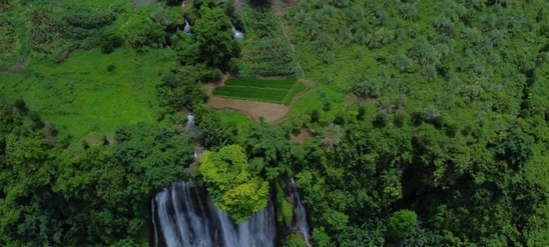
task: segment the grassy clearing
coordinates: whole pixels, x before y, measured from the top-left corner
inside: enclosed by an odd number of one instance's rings
[[[306,89],[305,85],[295,79],[277,80],[244,79],[243,79],[232,78],[227,81],[225,86],[219,87],[214,90],[213,94],[222,97],[269,102],[273,103],[289,105],[297,93],[298,93]]]
[[[25,100],[30,109],[39,112],[44,120],[56,124],[61,131],[65,130],[71,134],[73,143],[85,137],[97,136],[114,131],[119,125],[135,123],[139,121],[154,122],[159,111],[155,88],[156,83],[160,80],[160,75],[170,68],[177,65],[168,58],[176,55],[165,51],[156,51],[152,50],[146,54],[138,54],[129,48],[122,48],[109,55],[100,54],[99,49],[75,52],[67,60],[60,64],[44,61],[31,63],[23,73],[0,73],[0,79],[3,83],[2,92],[10,100],[21,98]],[[108,65],[114,65],[114,71],[107,71]]]
[[[314,110],[318,110],[323,104],[326,101],[330,103],[331,107],[329,111],[324,112],[325,119],[333,119],[337,113],[344,109],[345,105],[345,101],[346,95],[335,91],[329,87],[323,84],[317,84],[317,87],[299,98],[296,102],[290,113],[290,117],[299,117],[305,115],[309,115]],[[326,95],[326,98],[322,97],[322,93]]]
[[[307,89],[307,88],[303,83],[299,82],[295,83],[289,91],[289,92],[284,99],[283,102],[286,105],[290,105],[295,96],[299,93]]]
[[[233,125],[236,126],[237,130],[238,130],[239,134],[236,138],[240,140],[240,141],[244,141],[245,137],[247,134],[249,130],[249,126],[253,123],[251,119],[247,116],[239,112],[234,111],[230,110],[217,110],[218,114],[220,117],[222,122],[228,123]]]

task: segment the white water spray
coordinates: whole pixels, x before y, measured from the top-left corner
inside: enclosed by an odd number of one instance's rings
[[[195,130],[195,126],[194,115],[191,113],[189,113],[187,117],[187,121],[185,126],[185,130],[188,132],[194,131]]]
[[[272,203],[266,208],[256,213],[247,221],[238,225],[231,219],[227,213],[219,210],[208,196],[206,200],[200,200],[201,194],[197,188],[192,189],[185,182],[179,182],[173,184],[168,188],[157,194],[155,198],[157,210],[152,211],[158,213],[159,222],[161,227],[160,236],[156,235],[156,238],[160,237],[164,239],[167,247],[274,247],[274,243],[276,235],[276,226],[274,216],[274,212]],[[159,241],[155,238],[155,243]],[[156,228],[156,222],[153,222]]]
[[[188,21],[186,19],[185,21],[184,32],[188,34],[190,34],[192,29],[192,28]]]
[[[154,200],[151,200],[152,219],[152,221],[154,229],[155,247],[158,247],[158,238],[156,237],[158,234],[158,233],[155,220],[155,207]]]
[[[292,177],[291,181],[294,191],[294,195],[296,202],[295,201],[298,210],[297,212],[295,224],[298,230],[301,234],[302,235],[307,247],[311,247],[311,245],[309,241],[310,236],[309,235],[309,226],[307,222],[307,218],[306,211],[302,203],[301,204],[300,196],[295,183],[295,181]]]
[[[244,33],[236,29],[236,28],[232,22],[230,22],[231,27],[234,34],[234,37],[238,40],[243,40],[244,38]]]

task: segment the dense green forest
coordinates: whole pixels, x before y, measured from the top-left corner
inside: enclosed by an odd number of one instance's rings
[[[410,246],[527,247],[549,246],[549,81],[549,2],[541,0],[368,0],[230,1],[196,0],[183,6],[180,1],[85,0],[81,1],[0,0],[0,245],[9,247],[62,246],[150,246],[150,200],[156,193],[176,180],[192,180],[207,188],[215,204],[238,222],[244,221],[274,198],[278,230],[277,245],[284,247],[307,246],[292,226],[293,202],[284,197],[290,179],[294,177],[309,217],[312,247]],[[285,119],[275,124],[263,120],[255,123],[240,111],[214,110],[208,104],[211,82],[228,81],[230,85],[216,94],[247,94],[239,98],[261,100],[267,88],[285,88],[272,102],[284,103],[290,111]],[[243,92],[238,89],[271,78],[282,79],[287,84],[251,85]],[[197,131],[186,131],[187,112],[194,113]],[[209,150],[197,161],[192,157],[197,145]],[[244,40],[234,38],[233,27],[244,32]]]

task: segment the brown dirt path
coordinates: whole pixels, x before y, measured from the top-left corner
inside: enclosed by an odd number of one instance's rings
[[[285,24],[283,20],[284,17],[286,12],[287,4],[280,0],[271,0],[271,4],[273,8],[277,14],[279,21],[279,25],[281,26],[283,34],[289,44],[300,72],[302,77],[305,75],[304,71],[297,57],[295,50],[295,46],[291,41],[291,32],[290,28],[286,25]]]

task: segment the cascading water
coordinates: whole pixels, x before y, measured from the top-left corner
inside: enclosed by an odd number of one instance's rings
[[[276,231],[273,206],[270,202],[268,207],[256,213],[247,221],[237,225],[226,212],[219,210],[208,196],[202,199],[200,195],[206,195],[205,191],[201,191],[196,187],[191,187],[183,182],[177,182],[157,194],[153,204],[153,219],[157,216],[159,220],[153,223],[157,229],[156,223],[160,224],[159,230],[155,235],[155,243],[165,243],[165,247],[274,247]]]
[[[151,206],[152,214],[153,218],[152,216],[152,221],[154,229],[154,236],[156,236],[158,235],[158,233],[155,220],[155,207],[154,200],[151,200]],[[158,245],[158,239],[155,237],[155,243],[154,247],[157,247]]]
[[[243,32],[240,31],[236,29],[236,28],[232,22],[230,22],[230,24],[232,28],[233,34],[234,32],[234,37],[238,40],[242,40],[244,39],[244,35]]]
[[[185,126],[185,130],[188,132],[191,132],[195,130],[195,126],[194,117],[192,113],[189,113],[187,117],[187,121]]]
[[[309,235],[309,227],[307,222],[307,218],[306,211],[302,203],[301,204],[300,196],[295,183],[295,181],[292,177],[291,182],[294,188],[294,192],[295,202],[298,210],[297,213],[296,217],[295,224],[298,230],[301,234],[302,235],[307,247],[311,247],[311,245],[309,241],[310,236]]]
[[[188,34],[190,34],[192,29],[192,28],[188,21],[186,19],[185,21],[184,32]]]

